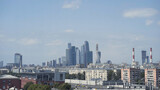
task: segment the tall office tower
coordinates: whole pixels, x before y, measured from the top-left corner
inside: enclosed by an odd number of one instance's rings
[[[51,62],[50,60],[49,67],[53,67],[53,65],[52,60]]]
[[[135,62],[135,49],[133,47],[132,54],[132,62]]]
[[[152,60],[152,48],[150,48],[150,63],[154,62]]]
[[[81,60],[80,51],[77,47],[76,49],[76,64],[80,64]]]
[[[22,67],[22,55],[18,53],[15,53],[14,63],[17,64],[18,67]]]
[[[53,60],[52,63],[53,63],[53,67],[56,67],[56,60]]]
[[[66,66],[66,57],[64,56],[61,57],[62,65],[62,66]]]
[[[47,62],[47,66],[49,67],[50,66],[50,62],[48,60]]]
[[[58,58],[58,64],[61,65],[62,63],[62,62],[61,58]]]
[[[96,44],[96,64],[101,63],[100,59],[101,57],[101,53],[98,49],[98,44]]]
[[[81,57],[80,64],[84,64],[85,62],[85,56],[84,45],[82,45],[81,47],[81,51],[80,54],[81,52],[80,57]]]
[[[146,51],[142,50],[142,66],[146,61]]]
[[[146,63],[149,64],[149,56],[146,56]]]
[[[46,65],[46,63],[44,62],[42,62],[42,67],[45,67]]]
[[[89,50],[89,45],[88,41],[85,41],[83,46],[81,48],[81,62],[83,63],[80,63],[85,65],[86,68],[89,63],[93,63],[93,55],[92,51]]]
[[[0,61],[0,67],[3,67],[3,61]]]
[[[68,66],[72,65],[76,65],[76,55],[75,46],[71,46],[71,43],[68,44],[68,49],[66,49],[66,58],[67,64]]]

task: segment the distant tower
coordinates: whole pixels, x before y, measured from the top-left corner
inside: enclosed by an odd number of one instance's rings
[[[96,64],[101,63],[100,59],[101,57],[101,53],[98,49],[98,44],[96,44]]]
[[[15,53],[14,59],[14,63],[17,64],[18,67],[22,67],[22,55],[18,53]]]
[[[135,49],[133,47],[132,54],[132,62],[135,62]]]
[[[154,62],[152,60],[152,48],[150,48],[150,63]]]
[[[146,61],[147,57],[146,59],[147,55],[146,57],[146,51],[142,50],[142,66],[144,63],[148,63]]]

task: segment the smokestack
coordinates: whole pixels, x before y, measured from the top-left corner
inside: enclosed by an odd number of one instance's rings
[[[132,54],[132,62],[136,61],[135,60],[135,51],[133,47]]]
[[[150,48],[150,63],[152,63],[152,48]]]

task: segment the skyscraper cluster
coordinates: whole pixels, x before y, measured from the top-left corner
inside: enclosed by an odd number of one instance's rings
[[[68,43],[68,48],[66,50],[66,62],[67,66],[79,64],[82,64],[86,67],[89,63],[93,63],[93,54],[91,50],[90,52],[89,45],[88,41],[85,41],[83,45],[81,46],[81,50],[77,47],[71,45],[71,43]]]

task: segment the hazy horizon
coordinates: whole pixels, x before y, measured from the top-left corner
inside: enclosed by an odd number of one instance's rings
[[[136,0],[132,1],[124,0],[119,1],[103,0],[39,0],[0,0],[0,61],[4,61],[4,64],[14,62],[14,54],[19,53],[23,55],[23,64],[40,64],[44,62],[56,59],[62,56],[65,56],[67,45],[69,43],[80,48],[86,39],[89,42],[90,50],[93,51],[93,55],[95,56],[96,44],[97,43],[102,54],[101,61],[104,62],[110,60],[114,63],[118,64],[123,62],[128,63],[132,63],[132,48],[135,48],[135,60],[141,62],[141,51],[146,50],[149,57],[149,50],[152,46],[153,52],[153,62],[160,62],[160,11],[159,0]]]

